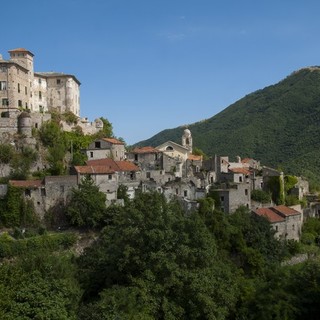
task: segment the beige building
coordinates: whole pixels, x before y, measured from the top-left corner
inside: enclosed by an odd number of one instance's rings
[[[24,109],[33,112],[58,111],[62,113],[70,111],[79,117],[80,113],[80,83],[74,75],[51,72],[34,72],[33,53],[23,48],[19,48],[9,51],[10,59],[5,61],[0,54],[0,108],[2,117],[8,117],[7,113],[18,109],[22,110]]]

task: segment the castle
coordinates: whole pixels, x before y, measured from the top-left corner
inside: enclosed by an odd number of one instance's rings
[[[85,118],[80,120],[80,82],[74,75],[55,72],[34,72],[34,66],[33,53],[23,48],[9,50],[10,60],[4,60],[0,53],[0,134],[14,134],[22,129],[18,126],[22,122],[24,126],[27,121],[19,119],[22,115],[23,119],[30,118],[28,122],[32,127],[39,128],[42,123],[51,119],[50,112],[57,112],[61,114],[70,112],[79,117],[77,126],[80,126],[85,134],[92,134],[102,129],[102,122],[98,119],[91,123]],[[71,131],[73,128],[66,123],[61,123],[64,130]],[[26,111],[30,114],[26,117]]]

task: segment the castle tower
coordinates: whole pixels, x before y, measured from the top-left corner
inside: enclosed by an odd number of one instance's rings
[[[182,146],[185,146],[183,147],[188,148],[191,153],[192,153],[192,138],[191,131],[189,129],[185,129],[183,134],[182,137]]]
[[[8,51],[10,55],[10,60],[18,64],[23,67],[29,71],[29,76],[33,75],[34,70],[33,63],[33,57],[34,55],[29,51],[23,48],[19,48],[11,50]]]
[[[31,117],[29,113],[27,112],[23,112],[19,115],[18,120],[18,132],[23,135],[24,135],[28,138],[32,137],[32,128]]]

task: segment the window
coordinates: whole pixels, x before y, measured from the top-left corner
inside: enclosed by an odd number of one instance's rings
[[[6,72],[6,70],[7,70],[5,66],[0,66],[0,72]]]
[[[248,189],[245,189],[245,195],[248,195]]]
[[[18,82],[18,93],[20,93],[20,84]]]
[[[110,173],[108,176],[108,180],[112,180],[112,175]]]
[[[179,189],[177,187],[176,189],[176,193],[178,196],[179,192]]]
[[[25,95],[27,95],[27,87],[25,85]]]
[[[30,197],[31,195],[31,190],[29,189],[25,189],[25,196],[26,196]]]
[[[173,149],[173,147],[171,146],[169,146],[165,149],[168,151],[172,151]]]
[[[151,176],[150,172],[147,172],[146,176],[149,180]]]
[[[7,98],[3,98],[2,101],[2,106],[8,106],[9,104],[9,100]]]
[[[42,97],[42,93],[43,92],[39,91],[39,98],[41,101]]]
[[[56,83],[59,85],[61,82],[61,80],[59,79],[57,79]]]
[[[100,141],[96,141],[95,144],[95,148],[99,148],[100,150],[101,146],[101,142]]]
[[[90,152],[90,157],[93,158],[93,152]]]
[[[276,232],[278,232],[278,226],[276,226],[275,229]]]
[[[45,188],[41,188],[41,196],[46,196],[46,189]]]
[[[221,196],[220,199],[221,202],[224,202],[224,196]]]
[[[187,197],[188,195],[188,194],[187,190],[184,190],[184,197]]]
[[[38,81],[39,84],[41,85],[42,80],[39,78]]]
[[[7,82],[5,81],[0,81],[0,91],[7,90]]]
[[[242,182],[242,176],[239,176],[239,182]]]
[[[18,100],[18,107],[22,107],[22,100]]]
[[[138,161],[138,154],[135,154],[134,158],[135,156],[135,161]]]
[[[293,223],[292,228],[292,230],[295,230],[295,225]]]

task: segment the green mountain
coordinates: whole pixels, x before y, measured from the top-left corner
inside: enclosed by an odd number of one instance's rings
[[[287,173],[303,175],[315,181],[320,179],[320,66],[300,69],[278,83],[252,93],[246,96],[228,107],[218,114],[206,120],[191,124],[188,127],[192,133],[194,146],[201,149],[208,155],[227,155],[232,158],[238,155],[242,157],[251,157],[261,161],[265,165],[281,168]],[[150,145],[157,146],[165,141],[170,140],[180,143],[184,127],[180,127],[162,131],[151,138],[136,144],[142,146]]]

